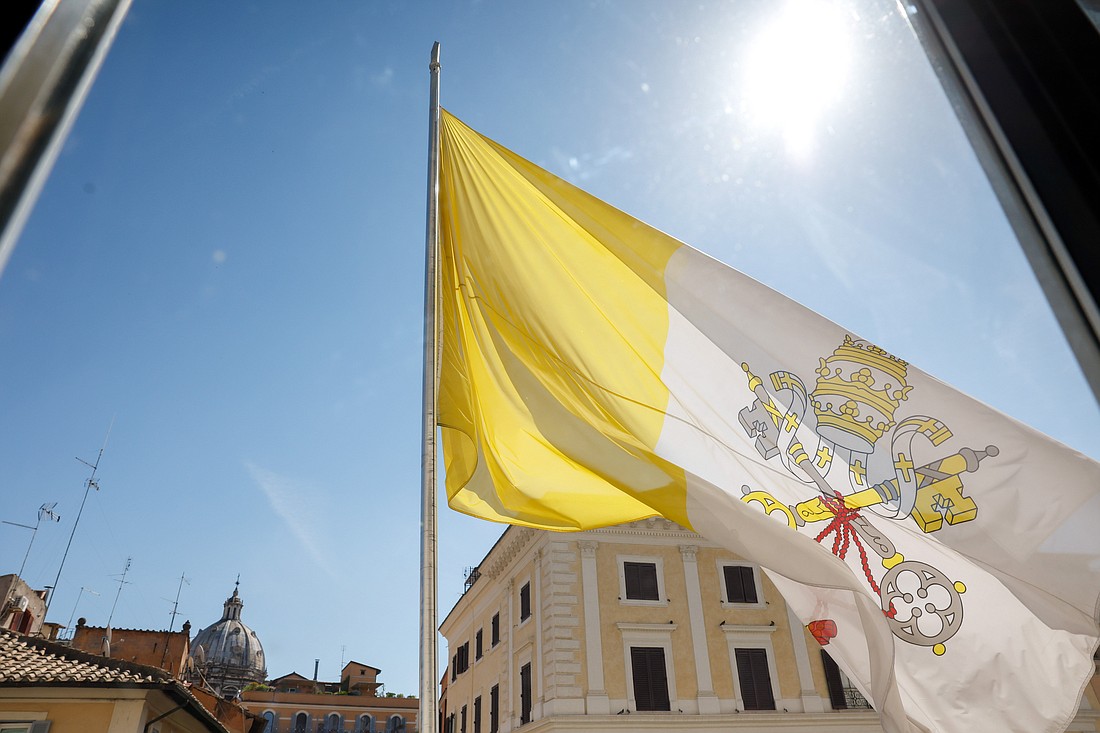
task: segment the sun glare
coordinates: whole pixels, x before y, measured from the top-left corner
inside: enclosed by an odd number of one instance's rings
[[[845,84],[850,63],[849,15],[835,3],[811,0],[796,0],[787,4],[755,38],[748,50],[744,83],[746,110],[753,122],[783,135],[789,154],[805,158],[812,149],[822,115],[839,96]]]

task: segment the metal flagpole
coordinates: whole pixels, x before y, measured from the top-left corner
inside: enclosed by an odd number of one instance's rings
[[[438,724],[437,676],[438,672],[436,535],[437,515],[436,484],[436,405],[439,358],[439,326],[437,316],[437,278],[439,163],[439,130],[440,42],[435,42],[431,51],[427,212],[424,327],[422,466],[420,627],[420,672],[418,730],[422,733],[436,733]]]

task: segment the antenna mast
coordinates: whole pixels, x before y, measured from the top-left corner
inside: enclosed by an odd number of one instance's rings
[[[89,477],[85,482],[85,492],[76,518],[54,583],[51,591],[47,597],[46,607],[44,617],[48,613],[50,605],[57,592],[59,582],[67,557],[70,548],[90,489],[94,487],[98,492],[99,486],[96,477],[98,466],[106,447],[113,424],[113,418],[108,430],[103,445],[100,449],[94,464],[88,462],[76,457],[78,461],[90,467],[92,471]]]
[[[78,595],[77,601],[74,605],[70,618],[65,628],[69,634],[69,638],[72,639],[75,635],[75,631],[72,626],[72,620],[75,616],[78,605],[84,593],[88,593],[97,596],[101,595],[93,589],[82,586]]]
[[[56,502],[51,503],[45,503],[40,507],[36,524],[32,526],[6,520],[0,520],[2,523],[32,530],[31,539],[26,552],[18,574],[19,577],[25,579],[23,576],[23,571],[38,530],[42,520],[47,518],[53,521],[60,521],[60,516],[53,511],[56,506]]]
[[[189,584],[189,580],[185,577],[185,573],[181,573],[180,580],[177,590],[177,594],[173,605],[173,609],[171,613],[171,618],[170,625],[165,638],[160,665],[162,669],[167,658],[172,631],[175,619],[178,614],[178,604],[182,589],[182,585],[185,583]]]
[[[132,558],[128,556],[125,567],[120,580],[118,580],[119,586],[107,623],[107,628],[110,628],[117,603],[124,585],[129,583],[125,579],[131,564]]]
[[[170,634],[174,626],[175,619],[178,614],[178,604],[182,589],[182,585],[186,582],[189,586],[189,581],[185,576],[185,574],[181,573],[179,587],[178,585],[177,594],[175,600],[173,603],[173,609],[171,613],[171,619],[169,629]]]

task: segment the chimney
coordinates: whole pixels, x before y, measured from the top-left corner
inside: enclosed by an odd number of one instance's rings
[[[318,677],[319,663],[319,658],[315,658],[315,668],[313,678],[313,682],[317,682]]]

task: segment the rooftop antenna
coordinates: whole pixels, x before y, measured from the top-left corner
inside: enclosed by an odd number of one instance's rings
[[[38,519],[33,527],[32,526],[0,519],[0,522],[14,526],[30,529],[32,532],[31,539],[18,574],[20,578],[23,578],[23,571],[40,524],[43,519],[55,521],[60,521],[60,515],[55,512],[56,502],[44,503],[40,508],[38,514]]]
[[[70,638],[75,637],[75,630],[72,630],[72,620],[75,615],[78,605],[84,593],[88,593],[98,597],[101,594],[92,589],[82,586],[78,595],[77,601],[74,605],[71,615],[65,628],[70,630]]]
[[[182,589],[184,583],[190,584],[190,580],[186,578],[184,573],[181,573],[180,580],[177,590],[177,594],[173,605],[173,609],[171,613],[171,619],[169,628],[166,634],[165,643],[163,648],[160,666],[164,669],[164,664],[168,654],[172,631],[175,619],[178,614],[178,604]]]
[[[85,492],[75,521],[54,583],[52,592],[47,596],[46,609],[47,614],[57,590],[62,571],[78,525],[90,489],[94,487],[98,491],[99,487],[96,475],[99,463],[106,447],[113,424],[113,417],[103,444],[93,464],[76,457],[78,461],[90,467],[92,471],[89,477],[85,482]]]
[[[119,586],[107,623],[107,628],[110,629],[114,612],[123,587],[126,584],[130,584],[125,579],[131,564],[131,559],[133,558],[128,557],[125,566],[124,571],[121,575],[121,579],[117,580]]]
[[[171,614],[171,620],[168,632],[170,633],[174,627],[174,621],[178,613],[178,604],[182,589],[182,585],[185,583],[189,585],[190,581],[181,573],[179,585],[177,590],[177,594],[173,603],[173,608]]]

